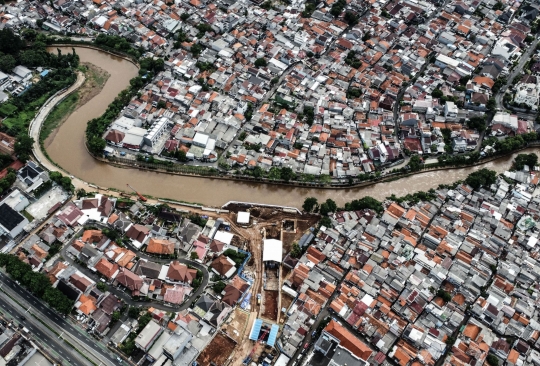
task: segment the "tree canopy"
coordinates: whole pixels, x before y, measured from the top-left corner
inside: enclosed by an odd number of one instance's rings
[[[379,213],[383,213],[383,207],[381,202],[371,197],[367,196],[360,199],[354,200],[345,204],[345,210],[349,211],[353,211],[365,209],[371,209]]]
[[[538,164],[538,157],[535,153],[531,153],[529,154],[518,154],[514,160],[512,168],[516,170],[522,170],[526,164],[531,169]]]
[[[316,198],[312,197],[307,197],[304,201],[303,205],[302,207],[305,212],[313,212],[318,206],[318,201]]]
[[[45,274],[38,272],[34,272],[29,264],[23,262],[17,257],[13,255],[0,253],[0,266],[5,268],[7,273],[11,275],[13,279],[20,282],[25,287],[37,297],[42,299],[59,312],[63,314],[68,314],[71,310],[74,304],[72,300],[71,300],[59,290],[53,287],[49,279]]]
[[[484,168],[472,173],[465,179],[465,183],[472,187],[472,188],[477,189],[483,186],[489,186],[496,182],[497,172]]]

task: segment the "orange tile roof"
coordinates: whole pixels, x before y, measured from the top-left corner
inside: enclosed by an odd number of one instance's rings
[[[366,360],[370,357],[373,352],[370,348],[357,338],[350,332],[344,327],[332,319],[329,324],[323,330],[340,340],[340,345],[348,349],[352,353],[361,359]]]
[[[175,248],[174,243],[165,239],[159,239],[151,238],[146,249],[147,253],[166,254],[173,254]]]

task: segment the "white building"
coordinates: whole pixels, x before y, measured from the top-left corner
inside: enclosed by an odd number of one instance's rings
[[[5,203],[13,209],[18,212],[20,212],[26,208],[29,204],[29,202],[27,198],[17,189],[16,189],[6,197],[0,204]]]
[[[29,224],[28,219],[13,209],[6,203],[2,203],[0,206],[0,237],[6,235],[11,238],[15,238],[22,232],[24,227]]]
[[[516,87],[516,93],[514,97],[514,102],[518,104],[522,103],[528,106],[533,110],[537,110],[539,99],[539,88],[537,84],[529,83],[519,83]]]
[[[266,239],[263,243],[263,262],[276,262],[281,263],[283,255],[283,245],[282,241],[274,239]]]
[[[150,146],[154,146],[159,139],[166,133],[166,129],[169,123],[168,119],[163,117],[158,120],[152,124],[150,128],[144,136],[144,140],[145,144]]]
[[[162,333],[163,329],[160,325],[153,320],[151,320],[136,338],[135,341],[135,345],[140,349],[146,352],[154,342],[161,333]]]
[[[444,108],[444,114],[447,120],[454,120],[457,118],[458,114],[458,108],[455,104],[454,102],[447,101]]]
[[[492,125],[496,124],[500,124],[515,131],[518,129],[518,119],[517,115],[512,115],[506,112],[497,112],[493,118],[492,123]]]

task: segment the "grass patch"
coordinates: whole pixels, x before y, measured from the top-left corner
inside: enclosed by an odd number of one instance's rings
[[[5,104],[0,105],[0,116],[2,117],[6,117],[10,116],[16,112],[18,110],[17,107],[12,104],[8,103],[3,103]]]
[[[22,131],[28,129],[29,124],[31,120],[35,117],[37,111],[26,110],[19,112],[16,116],[10,117],[5,119],[2,123],[5,126],[10,130],[14,129],[18,131]]]
[[[25,210],[24,210],[21,212],[31,223],[34,219],[34,217],[29,213]]]
[[[40,135],[40,142],[45,141],[50,134],[74,111],[77,106],[77,103],[79,99],[79,95],[78,92],[74,92],[64,99],[63,101],[56,105],[47,117],[43,124],[42,129]]]

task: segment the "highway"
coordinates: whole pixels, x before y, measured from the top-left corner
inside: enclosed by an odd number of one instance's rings
[[[8,293],[26,308],[33,314],[44,322],[58,333],[63,334],[64,338],[74,345],[81,346],[80,351],[85,353],[87,357],[95,358],[96,364],[115,365],[119,364],[116,356],[106,351],[98,345],[98,341],[92,338],[83,331],[74,327],[61,316],[46,306],[41,300],[37,298],[2,272],[0,272],[0,280],[2,283],[2,290]],[[32,316],[26,316],[27,322],[31,322]],[[35,324],[40,322],[34,321],[32,326],[35,330]],[[6,300],[3,299],[4,303],[0,302],[2,307]],[[48,337],[42,339],[51,338]]]
[[[30,314],[26,313],[24,309],[22,309],[14,302],[4,295],[0,297],[0,307],[4,313],[6,320],[21,324],[30,331],[31,340],[38,343],[50,353],[54,355],[57,359],[61,359],[62,364],[69,365],[90,365],[91,363],[75,352],[57,336],[38,321]],[[20,317],[24,317],[27,319],[22,321]]]

